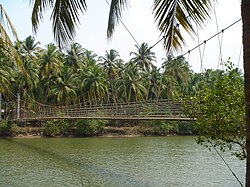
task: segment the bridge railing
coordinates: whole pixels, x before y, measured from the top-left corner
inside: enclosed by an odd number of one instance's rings
[[[134,118],[138,119],[149,118],[164,118],[185,117],[183,108],[180,101],[166,100],[161,100],[157,101],[147,101],[141,102],[121,103],[103,104],[91,106],[90,105],[84,106],[85,105],[59,106],[33,105],[32,104],[21,107],[19,113],[19,117],[17,114],[17,106],[13,107],[11,114],[9,117],[11,120],[32,119],[42,119],[75,118],[93,118],[122,119],[128,118],[126,119]]]

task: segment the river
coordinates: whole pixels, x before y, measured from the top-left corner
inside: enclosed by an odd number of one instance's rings
[[[55,187],[60,187],[65,186],[72,187],[76,186],[107,187],[183,187],[189,186],[196,187],[235,187],[240,186],[215,151],[210,151],[206,148],[195,143],[194,137],[178,136],[172,137],[157,137],[113,138],[105,137],[89,138],[58,138],[14,139],[0,139],[0,187],[34,187],[38,186]],[[245,161],[241,161],[226,153],[222,155],[243,184],[245,179]]]

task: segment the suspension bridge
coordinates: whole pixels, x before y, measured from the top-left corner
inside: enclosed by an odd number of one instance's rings
[[[19,106],[15,104],[7,107],[6,115],[6,119],[10,121],[28,121],[41,120],[64,119],[92,119],[115,120],[155,120],[190,121],[195,119],[186,117],[184,112],[184,108],[181,101],[167,100],[160,100],[158,101],[148,101],[140,102],[120,103],[104,104],[94,105],[83,105],[57,106],[53,106],[37,104],[26,103]]]

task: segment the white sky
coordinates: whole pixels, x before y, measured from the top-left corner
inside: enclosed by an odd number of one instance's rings
[[[77,32],[76,42],[80,43],[85,48],[93,51],[100,56],[104,55],[106,50],[115,49],[119,52],[122,59],[126,61],[130,59],[129,53],[136,50],[134,41],[125,29],[121,24],[117,27],[114,35],[111,41],[107,41],[106,36],[106,32],[109,7],[105,1],[106,0],[100,0],[90,1],[86,0],[88,7],[88,11],[80,18],[81,23]],[[129,8],[123,13],[123,21],[140,44],[145,42],[152,46],[160,39],[160,34],[156,27],[152,14],[152,8],[153,0],[131,0]],[[1,0],[0,2],[8,13],[12,21],[15,26],[20,39],[23,40],[29,35],[33,35],[32,30],[30,17],[32,8],[29,5],[29,0]],[[242,69],[241,42],[242,44],[242,26],[240,22],[224,32],[222,46],[222,57],[225,62],[230,57],[232,62],[237,65]],[[240,0],[219,0],[216,4],[216,9],[218,21],[219,31],[223,29],[237,20],[241,17],[240,10]],[[218,65],[220,51],[219,46],[218,37],[216,37],[208,42],[207,42],[202,63],[205,69],[211,68],[216,69]],[[40,25],[38,34],[35,36],[37,40],[41,42],[42,47],[46,44],[53,42],[51,26],[51,22],[49,20],[49,14],[46,14],[44,21]],[[199,35],[200,43],[217,33],[215,18],[215,14],[211,14],[212,19],[208,21],[207,25],[204,29],[199,31]],[[189,61],[190,65],[195,72],[200,72],[201,68],[201,61],[199,55],[199,49],[197,49],[186,57]],[[162,62],[162,58],[165,58],[165,53],[161,44],[159,44],[152,49],[156,54],[158,60],[156,64],[159,68]],[[187,38],[186,36],[187,45],[182,52],[184,53],[198,44],[198,40],[195,36],[193,41],[188,35]],[[200,49],[203,53],[203,45]]]

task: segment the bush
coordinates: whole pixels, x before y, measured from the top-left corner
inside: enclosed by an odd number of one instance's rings
[[[5,120],[1,121],[0,122],[0,136],[14,136],[18,135],[18,134],[20,131],[19,127],[15,124],[12,124],[7,121],[3,121]]]
[[[195,122],[180,122],[178,125],[178,132],[179,134],[190,135],[197,134],[196,125],[195,127]]]
[[[66,135],[71,135],[73,134],[74,126],[75,122],[73,121],[58,121],[58,124],[60,128],[61,134]]]
[[[161,121],[157,124],[160,135],[161,134],[166,134],[173,133],[177,132],[178,127],[176,123],[172,122],[169,122]]]
[[[42,135],[43,131],[43,128],[39,127],[25,126],[27,127],[24,127],[20,128],[20,132],[19,133],[25,136],[28,135],[38,136]]]
[[[43,134],[46,136],[56,136],[61,135],[61,130],[59,125],[54,121],[47,121],[45,124],[44,130]]]
[[[93,136],[98,134],[102,132],[103,131],[103,127],[105,123],[105,121],[97,120],[78,120],[76,124],[76,127],[75,134],[79,136]]]

